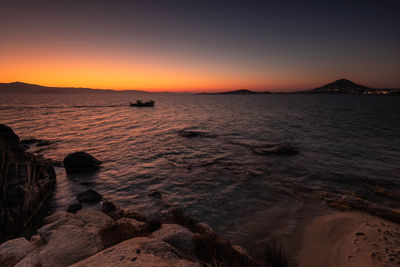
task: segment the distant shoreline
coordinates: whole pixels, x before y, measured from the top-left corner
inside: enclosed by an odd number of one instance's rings
[[[400,95],[400,88],[372,88],[354,83],[345,79],[341,79],[314,89],[286,92],[254,91],[247,89],[243,89],[218,92],[204,92],[200,93],[180,92],[172,92],[166,91],[160,92],[156,92],[140,90],[125,90],[103,89],[97,89],[77,87],[50,87],[20,82],[0,83],[0,94],[69,94],[92,93],[137,93],[160,94],[166,93],[204,95],[238,95],[283,94],[352,94],[375,95]]]

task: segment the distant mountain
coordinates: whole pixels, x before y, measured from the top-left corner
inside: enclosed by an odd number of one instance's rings
[[[20,82],[13,82],[11,83],[0,83],[0,94],[69,94],[84,93],[107,92],[117,92],[119,91],[108,89],[92,89],[88,88],[70,87],[49,87],[32,84]],[[145,91],[131,90],[124,90],[124,92],[143,92]]]
[[[246,89],[238,89],[240,90],[228,91],[224,92],[210,93],[199,93],[202,95],[217,95],[215,94],[221,95],[219,94],[226,95],[235,95],[252,94],[268,94],[271,92],[257,92]]]
[[[333,82],[320,87],[316,88],[307,92],[312,93],[330,93],[349,94],[361,94],[367,91],[371,90],[371,88],[366,86],[357,84],[349,80],[345,79],[340,79]]]

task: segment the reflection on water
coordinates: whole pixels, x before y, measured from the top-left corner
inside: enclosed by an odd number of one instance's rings
[[[103,161],[103,168],[96,174],[67,177],[62,168],[57,168],[58,182],[55,203],[57,209],[65,209],[79,192],[92,188],[122,206],[152,213],[169,206],[182,207],[197,219],[208,223],[233,242],[247,246],[248,239],[252,242],[270,237],[271,233],[290,231],[295,223],[296,214],[301,210],[305,201],[318,201],[313,192],[326,191],[334,193],[360,195],[370,201],[398,207],[398,199],[384,199],[372,189],[377,184],[395,189],[399,184],[400,166],[397,161],[400,157],[400,111],[399,98],[393,97],[338,95],[203,95],[153,94],[145,95],[118,93],[112,94],[16,96],[2,96],[0,102],[0,122],[9,125],[23,138],[37,138],[52,141],[50,146],[41,148],[44,155],[56,160],[61,160],[69,153],[80,150],[86,151]],[[300,154],[288,156],[254,153],[254,149],[282,143],[299,148]],[[133,102],[139,99],[155,99],[155,108],[137,108],[128,106],[128,102]],[[161,199],[152,197],[147,193],[157,191],[162,194]],[[191,133],[201,133],[193,136],[182,134],[182,130]]]

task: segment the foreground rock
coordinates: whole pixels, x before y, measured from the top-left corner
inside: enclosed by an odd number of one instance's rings
[[[64,159],[63,163],[66,170],[69,174],[70,173],[89,172],[98,170],[101,166],[101,161],[100,161],[89,154],[85,152],[81,151],[79,152],[71,153]]]
[[[187,267],[192,266],[201,267],[200,263],[187,260],[182,258],[182,257],[177,249],[167,243],[154,238],[142,237],[136,237],[138,238],[133,238],[118,244],[87,259],[71,266],[83,266],[151,266],[166,267],[175,266]]]
[[[31,222],[35,215],[44,205],[51,196],[53,191],[56,179],[55,172],[50,162],[25,151],[25,150],[18,136],[10,128],[5,125],[0,124],[0,242],[8,239],[18,234]]]
[[[38,230],[38,235],[34,236],[28,241],[22,238],[14,239],[0,245],[0,266],[33,266],[52,267],[73,265],[74,266],[215,266],[226,266],[222,264],[233,266],[260,266],[248,256],[240,252],[227,241],[221,238],[207,225],[195,222],[192,218],[175,211],[160,215],[158,223],[148,217],[141,221],[128,217],[133,214],[137,217],[145,217],[133,211],[123,212],[122,217],[115,219],[100,211],[81,209],[74,214],[67,212],[58,212],[45,218],[45,225]],[[121,210],[109,202],[105,205],[112,214]]]

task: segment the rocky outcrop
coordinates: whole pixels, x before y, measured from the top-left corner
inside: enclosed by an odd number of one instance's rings
[[[99,160],[87,153],[82,151],[78,152],[72,153],[66,156],[63,162],[65,168],[68,173],[90,172],[100,169],[101,163]]]
[[[222,266],[226,263],[230,266],[259,266],[248,255],[240,252],[227,241],[217,236],[212,229],[204,224],[196,222],[190,217],[178,212],[161,214],[158,224],[142,215],[143,221],[127,217],[133,214],[137,217],[138,212],[124,211],[121,218],[115,219],[100,211],[82,209],[75,213],[59,212],[45,218],[45,225],[38,230],[38,235],[33,236],[29,242],[23,238],[11,240],[0,245],[0,266],[40,266],[45,267],[70,266],[152,266]],[[111,213],[119,212],[120,208],[111,208]],[[109,201],[105,206],[111,206]]]
[[[28,224],[51,196],[54,188],[56,177],[55,172],[51,164],[48,160],[38,157],[30,153],[26,152],[17,135],[8,126],[0,124],[0,241],[6,240],[20,233]]]

